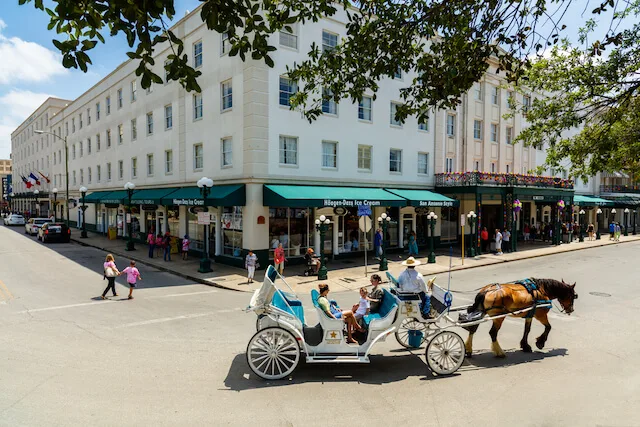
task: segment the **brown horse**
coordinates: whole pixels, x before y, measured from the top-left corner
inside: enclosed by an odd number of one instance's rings
[[[494,316],[513,313],[533,306],[536,302],[558,300],[566,314],[570,315],[574,311],[573,306],[574,300],[579,297],[575,292],[575,283],[571,285],[564,282],[551,279],[540,279],[532,278],[521,282],[502,284],[494,284],[483,287],[476,296],[474,304],[468,308],[468,313],[481,312],[485,315]],[[547,315],[551,308],[537,308],[521,313],[511,315],[515,317],[525,318],[525,326],[523,338],[520,343],[521,349],[525,352],[531,352],[532,348],[528,343],[528,337],[531,327],[533,316],[545,326],[545,331],[536,339],[536,345],[539,350],[543,348],[551,329]],[[490,331],[492,342],[492,350],[497,357],[505,357],[505,354],[498,343],[497,336],[505,317],[493,319],[493,325]],[[465,327],[470,333],[465,345],[466,355],[471,357],[473,336],[479,325]]]

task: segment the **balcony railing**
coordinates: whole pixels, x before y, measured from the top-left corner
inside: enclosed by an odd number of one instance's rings
[[[640,193],[640,185],[600,185],[600,193]]]
[[[534,187],[574,189],[574,180],[534,175],[507,173],[473,172],[452,172],[435,174],[435,187],[459,187],[485,185],[483,186]]]

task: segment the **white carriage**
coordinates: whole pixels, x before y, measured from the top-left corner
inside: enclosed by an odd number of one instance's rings
[[[257,313],[256,332],[249,342],[246,353],[247,361],[252,371],[261,378],[273,380],[288,377],[299,364],[301,357],[305,357],[306,363],[369,363],[369,354],[374,345],[385,340],[388,335],[397,331],[396,337],[402,345],[404,334],[415,335],[415,331],[424,329],[424,334],[420,342],[429,341],[426,350],[427,363],[431,371],[442,376],[456,372],[464,361],[465,351],[463,340],[458,334],[445,328],[439,328],[436,320],[426,323],[420,320],[419,299],[413,299],[408,295],[400,295],[403,301],[386,289],[378,312],[364,316],[366,331],[354,344],[347,343],[344,320],[329,318],[317,304],[318,292],[312,289],[311,298],[320,323],[313,326],[306,324],[304,309],[300,300],[273,267],[269,265],[262,287],[254,292],[247,310]],[[438,320],[446,316],[449,305],[439,289],[431,299],[439,301],[433,306],[444,308],[438,315]],[[279,289],[275,282],[286,284],[288,291]],[[411,324],[411,322],[434,326],[422,328]]]

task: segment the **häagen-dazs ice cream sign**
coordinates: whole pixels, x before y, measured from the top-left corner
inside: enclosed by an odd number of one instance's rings
[[[369,200],[347,199],[324,199],[324,206],[329,207],[356,207],[360,205],[377,206],[381,206],[382,202],[378,200]]]

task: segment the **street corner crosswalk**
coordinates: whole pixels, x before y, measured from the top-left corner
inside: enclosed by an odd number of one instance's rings
[[[9,301],[13,299],[14,299],[14,297],[2,280],[0,280],[0,304],[5,304]]]

